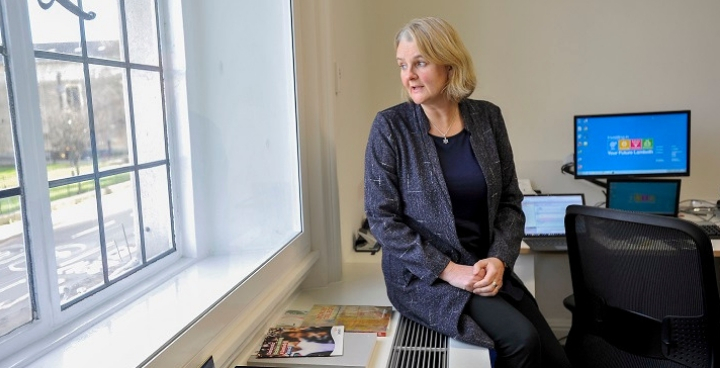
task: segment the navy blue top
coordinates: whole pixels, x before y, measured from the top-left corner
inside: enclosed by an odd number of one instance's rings
[[[457,234],[461,244],[469,251],[478,254],[482,259],[487,256],[489,245],[487,212],[488,214],[487,187],[484,174],[474,155],[469,139],[470,133],[465,129],[456,135],[448,138],[448,144],[444,143],[442,137],[432,136],[436,149],[451,201]]]

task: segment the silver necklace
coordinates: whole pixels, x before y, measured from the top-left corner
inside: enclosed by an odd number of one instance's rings
[[[453,119],[453,120],[446,131],[443,134],[440,130],[433,122],[428,119],[431,125],[439,132],[441,132],[441,133],[443,137],[443,142],[444,144],[448,144],[447,134],[450,130],[454,124],[454,122],[458,119]]]

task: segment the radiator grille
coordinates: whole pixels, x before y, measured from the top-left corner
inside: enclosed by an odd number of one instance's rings
[[[448,341],[447,337],[431,330],[401,315],[395,335],[387,368],[446,368],[448,365]]]

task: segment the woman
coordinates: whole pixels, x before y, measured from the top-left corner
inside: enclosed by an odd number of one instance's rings
[[[521,209],[522,194],[519,189],[511,147],[500,109],[490,102],[468,99],[476,84],[471,58],[453,27],[439,18],[414,19],[396,34],[396,56],[407,101],[378,113],[373,123],[366,151],[365,172],[365,206],[372,233],[383,246],[382,266],[389,299],[401,314],[445,335],[473,344],[495,349],[497,353],[497,367],[570,367],[567,359],[533,298],[512,270],[519,253],[525,219]]]

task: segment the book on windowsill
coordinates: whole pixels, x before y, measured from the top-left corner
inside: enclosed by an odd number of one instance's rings
[[[337,368],[365,368],[370,365],[375,346],[377,341],[377,337],[375,333],[344,333],[343,344],[343,354],[332,356],[313,356],[291,357],[262,358],[254,354],[246,361],[246,367],[284,367],[291,368],[304,367]]]
[[[345,326],[345,333],[374,333],[379,337],[385,337],[387,334],[387,329],[393,312],[392,307],[388,306],[352,305],[316,304],[308,311],[303,320],[301,326],[327,326],[340,325]]]

